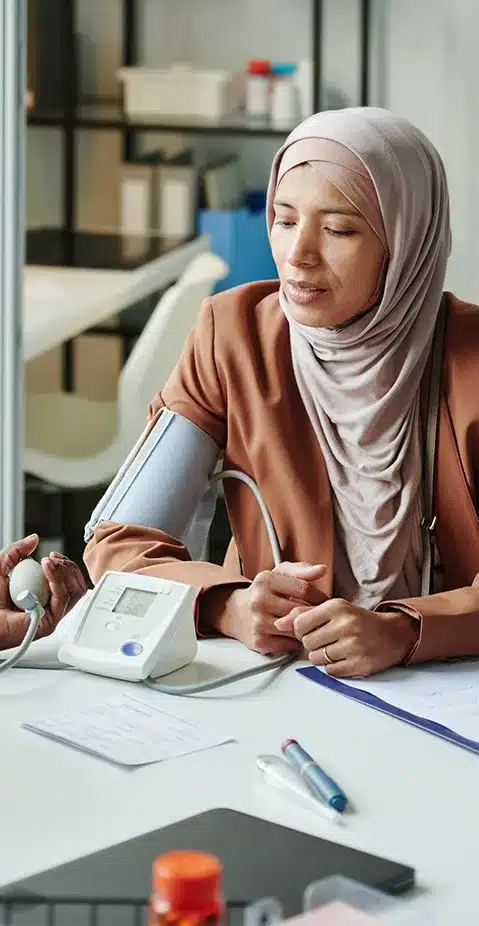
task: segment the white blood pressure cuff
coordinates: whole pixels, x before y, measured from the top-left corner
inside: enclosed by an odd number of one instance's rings
[[[183,416],[165,409],[146,439],[142,436],[134,447],[93,512],[84,532],[85,543],[91,539],[96,528],[105,521],[137,525],[159,529],[184,543],[193,559],[199,559],[203,552],[216,505],[218,487],[209,483],[219,458],[219,448],[212,438]]]

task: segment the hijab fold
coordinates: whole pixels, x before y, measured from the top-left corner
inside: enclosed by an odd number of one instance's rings
[[[274,220],[273,201],[279,181],[289,169],[306,162],[327,177],[363,215],[383,244],[387,266],[367,312],[343,328],[316,328],[297,323],[286,295],[280,287],[280,305],[289,323],[293,367],[297,385],[326,461],[335,515],[335,594],[368,608],[387,598],[419,595],[421,559],[421,441],[419,411],[420,384],[430,351],[451,244],[447,182],[443,164],[433,145],[415,126],[385,110],[372,107],[330,111],[312,116],[293,131],[274,159],[268,190],[267,217],[269,231]]]

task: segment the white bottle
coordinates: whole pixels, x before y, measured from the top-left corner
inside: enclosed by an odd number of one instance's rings
[[[273,68],[273,74],[270,101],[270,115],[272,124],[278,127],[292,128],[299,119],[299,101],[298,88],[296,80],[295,69],[278,67],[277,69]]]
[[[300,119],[305,119],[313,114],[313,63],[311,59],[303,59],[298,62],[297,71],[295,76],[295,80],[298,91],[298,99],[300,115]]]
[[[248,65],[248,72],[246,78],[246,113],[252,118],[267,118],[269,113],[270,77],[270,64],[267,60],[251,60]]]

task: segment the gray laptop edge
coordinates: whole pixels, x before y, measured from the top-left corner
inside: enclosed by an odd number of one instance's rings
[[[29,896],[57,898],[65,901],[69,898],[105,898],[146,900],[149,894],[152,862],[157,855],[172,849],[202,849],[216,854],[224,865],[224,894],[229,903],[247,903],[265,897],[276,897],[282,904],[286,917],[300,912],[304,889],[314,881],[330,875],[341,874],[387,893],[399,893],[414,885],[414,872],[412,868],[248,815],[227,809],[215,809],[186,819],[63,865],[9,886],[0,892],[5,896]]]

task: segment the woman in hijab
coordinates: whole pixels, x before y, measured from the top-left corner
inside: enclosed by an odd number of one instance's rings
[[[167,522],[117,516],[96,526],[84,557],[95,581],[107,568],[143,572],[195,584],[199,633],[224,633],[263,653],[275,654],[303,646],[312,662],[336,676],[368,675],[396,664],[479,653],[479,588],[473,582],[479,567],[479,525],[476,492],[479,486],[479,392],[477,385],[479,310],[442,291],[451,244],[447,182],[440,156],[425,136],[407,121],[379,108],[357,108],[316,114],[291,133],[273,162],[267,201],[268,231],[280,280],[248,284],[206,301],[176,371],[150,408],[150,430],[167,410],[191,423],[214,444],[226,468],[241,469],[257,482],[275,525],[284,561],[274,568],[267,536],[255,499],[241,482],[224,483],[233,537],[224,566],[192,561],[187,548],[187,532],[168,531]],[[428,523],[424,485],[428,395],[434,373],[432,350],[441,303],[447,328],[442,362],[433,523]],[[442,589],[426,595],[422,578],[433,527]],[[165,462],[155,470],[155,493],[168,492],[162,486]]]

